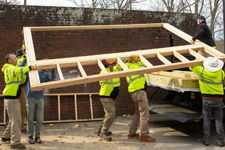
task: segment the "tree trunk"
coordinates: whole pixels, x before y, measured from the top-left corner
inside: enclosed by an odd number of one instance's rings
[[[195,0],[195,14],[198,14],[198,6],[199,0]]]

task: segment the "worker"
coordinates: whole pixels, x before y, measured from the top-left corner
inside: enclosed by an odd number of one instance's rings
[[[19,97],[21,93],[21,76],[27,72],[31,70],[36,70],[37,68],[34,64],[34,66],[19,67],[15,65],[17,65],[17,59],[15,55],[16,54],[8,54],[4,57],[6,62],[2,68],[2,72],[4,72],[4,76],[6,85],[3,91],[4,101],[5,106],[9,117],[9,122],[2,136],[2,142],[10,142],[10,148],[13,149],[24,149],[27,147],[26,146],[20,143],[21,137],[21,114]]]
[[[216,49],[216,45],[212,37],[212,34],[207,24],[206,25],[206,20],[204,16],[198,16],[197,21],[197,26],[198,24],[197,30],[190,42],[192,43],[190,44],[195,44],[196,39],[197,39],[206,44]],[[210,55],[204,52],[200,51],[198,52],[203,55],[205,57],[209,57]]]
[[[112,140],[111,136],[109,135],[112,135],[112,132],[108,130],[111,126],[114,120],[116,115],[115,108],[115,100],[119,94],[120,88],[120,78],[113,78],[115,79],[102,80],[99,82],[101,87],[99,92],[100,98],[101,103],[104,109],[105,115],[101,126],[98,131],[98,135],[100,135],[100,140],[108,141],[108,142]],[[121,70],[121,67],[118,65],[115,66],[115,63],[113,62],[108,63],[105,59],[101,61],[102,62],[108,72],[113,72]],[[100,74],[103,74],[103,71],[101,71]]]
[[[29,79],[28,81],[26,93],[27,114],[27,128],[28,132],[27,133],[28,137],[28,141],[30,144],[41,143],[42,143],[42,141],[40,137],[41,132],[40,134],[43,119],[44,115],[44,92],[43,90],[39,91],[31,91],[30,84]],[[52,69],[52,73],[47,73],[46,70],[43,70],[39,71],[40,84],[41,83],[42,83],[50,81],[55,79],[55,74],[54,69]],[[35,141],[33,138],[33,129],[34,113],[36,116],[36,126]]]
[[[21,76],[21,94],[19,99],[20,101],[21,110],[22,124],[22,133],[27,133],[27,131],[25,127],[24,126],[24,125],[26,118],[27,111],[26,106],[26,100],[25,96],[26,92],[27,80],[27,75],[25,74]],[[19,48],[16,52],[17,62],[17,66],[19,67],[23,67],[27,66],[26,59],[25,61],[24,60],[26,57],[26,53],[24,48],[20,49]],[[25,63],[26,64],[22,64],[23,60],[25,62]]]
[[[200,91],[201,91],[203,101],[202,101],[203,123],[203,144],[207,146],[210,144],[209,139],[211,131],[211,118],[214,117],[216,125],[216,129],[218,136],[218,146],[222,147],[223,145],[224,147],[224,130],[222,121],[223,115],[223,98],[224,94],[223,87],[224,71],[220,68],[222,68],[224,64],[222,61],[215,57],[209,57],[204,60],[203,65],[204,66],[200,66],[190,67],[191,70],[198,76],[199,80]]]
[[[147,88],[147,85],[146,80],[143,74],[139,75],[127,76],[126,78],[128,85],[128,91],[131,95],[131,97],[134,103],[135,109],[134,117],[133,118],[129,131],[128,138],[135,138],[139,137],[139,134],[137,133],[136,132],[139,125],[140,123],[140,130],[141,134],[140,141],[153,142],[155,141],[155,138],[151,137],[149,134],[149,126],[148,128],[149,114],[148,101],[146,92]],[[129,61],[126,64],[126,65],[130,70],[132,69],[136,69],[141,68],[145,66],[140,60],[138,56],[134,54],[132,54]]]

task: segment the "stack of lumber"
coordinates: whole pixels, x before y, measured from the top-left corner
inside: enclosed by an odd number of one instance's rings
[[[155,86],[163,88],[168,90],[172,90],[181,92],[188,91],[194,91],[198,92],[199,90],[198,76],[193,73],[194,72],[188,71],[173,70],[172,72],[164,71],[154,72],[150,74],[145,74],[146,80],[148,84],[148,86]]]

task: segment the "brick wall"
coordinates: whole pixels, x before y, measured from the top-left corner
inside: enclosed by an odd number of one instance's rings
[[[4,56],[8,53],[14,52],[21,47],[23,37],[21,36],[21,32],[24,26],[64,26],[87,25],[126,24],[151,23],[159,23],[166,22],[171,24],[189,34],[193,35],[196,24],[194,15],[190,14],[167,13],[161,12],[139,11],[121,11],[113,10],[72,8],[60,7],[42,7],[30,6],[26,7],[20,6],[6,6],[0,5],[0,65],[4,65]],[[35,32],[32,32],[35,51],[37,59],[52,58],[59,58],[79,56],[118,52],[122,52],[140,49],[149,49],[169,46],[169,32],[164,29],[158,28],[147,28],[145,29],[130,29],[108,30],[74,31]],[[129,114],[133,114],[133,105],[127,90],[127,83],[123,77],[121,85],[121,92],[116,102],[117,115]],[[100,88],[98,82],[88,84],[56,89],[45,91],[49,93],[56,93],[71,92],[75,93],[90,92],[98,92]],[[57,102],[55,97],[48,97],[45,101],[45,118],[52,120],[57,119]],[[73,118],[74,108],[70,107],[73,105],[72,97],[65,97],[61,99],[62,118],[67,119]],[[90,113],[86,107],[89,107],[89,99],[84,96],[79,102],[78,105],[80,105],[78,113],[83,118],[87,117]],[[102,117],[103,113],[101,105],[98,100],[98,96],[96,95],[94,103],[94,114],[98,117]],[[66,79],[68,78],[80,75],[76,68],[67,68],[62,70]],[[88,66],[84,68],[88,75],[99,73],[99,68],[95,66]],[[153,100],[160,100],[166,95],[166,91],[160,89],[153,98]],[[187,44],[185,41],[175,36],[174,39],[174,45],[182,45]],[[4,87],[3,73],[1,71],[0,76],[0,90],[2,91]],[[150,87],[148,90],[148,96],[152,95],[156,88]],[[2,119],[2,112],[0,112],[0,122]],[[2,102],[0,102],[0,108],[2,108]]]

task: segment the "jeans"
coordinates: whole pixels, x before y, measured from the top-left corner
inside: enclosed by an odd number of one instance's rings
[[[40,132],[42,124],[42,123],[44,116],[43,117],[44,113],[44,99],[38,99],[30,98],[28,97],[26,101],[27,109],[27,131],[28,137],[33,137],[33,129],[34,113],[36,113],[36,128],[35,137],[40,137]]]
[[[217,101],[203,100],[203,140],[208,141],[211,133],[211,118],[214,117],[216,126],[216,129],[218,137],[218,141],[220,142],[224,142],[224,131],[222,119],[223,117],[223,102],[221,101]]]

